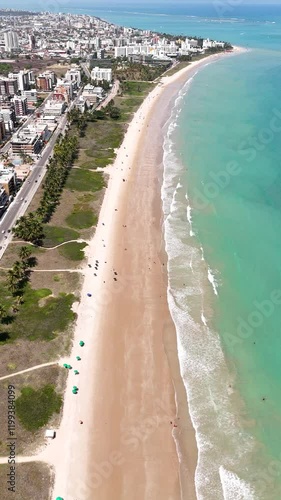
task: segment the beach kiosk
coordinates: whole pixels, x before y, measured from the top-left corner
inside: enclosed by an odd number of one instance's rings
[[[56,435],[56,432],[53,430],[47,429],[45,432],[45,437],[49,439],[54,439]]]

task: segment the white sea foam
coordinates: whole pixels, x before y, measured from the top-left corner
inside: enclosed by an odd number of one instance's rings
[[[208,279],[211,284],[215,295],[218,295],[218,286],[216,281],[215,276],[211,269],[209,267],[208,269]]]
[[[237,477],[237,475],[227,470],[222,466],[220,468],[220,475],[224,497],[224,500],[255,500],[254,492],[252,488],[246,483]]]
[[[206,266],[203,249],[198,243],[192,232],[192,207],[187,194],[183,193],[185,169],[174,152],[174,139],[175,123],[178,118],[178,109],[193,79],[190,80],[179,94],[171,117],[167,125],[167,133],[164,145],[164,175],[161,193],[163,206],[165,245],[168,257],[168,289],[167,294],[170,311],[176,327],[180,368],[187,395],[192,422],[195,429],[198,448],[198,463],[196,471],[196,491],[198,500],[245,500],[241,492],[249,488],[239,477],[239,472],[243,470],[243,463],[250,463],[249,457],[252,453],[253,445],[251,440],[238,423],[229,394],[232,381],[225,362],[219,336],[209,328],[208,305],[209,300],[205,295],[206,286],[209,280],[216,295],[218,286],[214,271]],[[180,443],[177,443],[177,449],[181,461]],[[232,491],[234,496],[229,496]],[[252,500],[250,495],[247,500]]]
[[[194,236],[195,233],[193,232],[192,227],[192,222],[191,207],[189,204],[187,207],[187,219],[189,223],[190,227],[190,236]]]
[[[205,326],[207,326],[207,322],[203,312],[202,310],[201,314],[201,318],[202,322],[204,325]]]

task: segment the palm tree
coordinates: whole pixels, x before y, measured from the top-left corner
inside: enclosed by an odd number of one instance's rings
[[[0,304],[0,321],[1,323],[3,319],[7,314],[5,307]]]
[[[20,288],[18,277],[15,273],[13,269],[12,269],[8,271],[7,275],[7,287],[12,294],[15,294]]]
[[[19,255],[19,256],[22,261],[26,261],[31,256],[32,252],[31,248],[27,246],[23,246],[20,248]]]

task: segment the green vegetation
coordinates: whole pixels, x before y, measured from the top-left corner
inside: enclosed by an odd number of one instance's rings
[[[20,305],[24,291],[30,278],[31,268],[35,266],[37,262],[36,258],[31,256],[32,251],[30,247],[24,246],[19,249],[19,254],[20,260],[16,261],[11,269],[7,273],[7,279],[6,283],[8,290],[12,293],[15,298],[15,302],[13,306],[13,312],[18,312],[18,305]],[[0,304],[0,318],[5,318],[5,309]]]
[[[142,95],[147,93],[152,90],[153,87],[151,83],[147,82],[127,81],[123,82],[122,83],[121,88],[123,93],[130,95]]]
[[[28,430],[33,432],[46,425],[54,413],[59,413],[62,403],[62,397],[56,393],[53,385],[46,385],[38,390],[35,390],[31,387],[24,387],[21,391],[21,395],[15,400],[16,413],[22,425]]]
[[[135,63],[124,61],[120,64],[117,64],[115,71],[114,71],[117,78],[121,81],[127,80],[136,81],[152,81],[159,77],[167,68],[167,64],[159,65],[155,66],[149,65],[145,65],[141,63]]]
[[[7,63],[0,63],[0,74],[4,76],[8,76],[8,73],[12,71],[13,68],[11,64]]]
[[[68,243],[59,247],[59,253],[66,258],[73,261],[80,261],[84,259],[84,254],[83,250],[87,245],[86,243],[82,243],[72,242],[73,243]]]
[[[165,74],[165,76],[171,76],[181,70],[190,65],[190,62],[188,61],[183,61],[181,62],[180,62],[175,66],[167,71]]]
[[[49,221],[56,208],[59,203],[60,197],[66,180],[73,162],[77,155],[78,143],[77,137],[66,135],[60,138],[54,148],[54,156],[49,160],[47,172],[43,187],[43,196],[40,202],[39,208],[34,212],[20,218],[17,222],[13,231],[16,236],[26,241],[30,241],[36,244],[41,244],[44,237],[43,224]]]
[[[16,225],[13,229],[15,236],[25,241],[29,241],[35,244],[41,244],[44,237],[43,226],[41,216],[37,213],[33,213],[31,212],[25,216],[20,217],[16,223]]]
[[[77,299],[73,294],[61,294],[57,297],[51,297],[52,293],[50,289],[43,288],[35,290],[27,285],[22,295],[18,296],[7,293],[7,288],[3,286],[0,287],[0,303],[7,313],[1,318],[0,333],[0,343],[12,342],[18,338],[23,338],[32,341],[38,339],[46,341],[52,340],[61,332],[65,331],[70,322],[74,321],[76,316],[71,309],[72,305]]]
[[[102,189],[106,186],[102,173],[98,172],[92,172],[87,170],[77,169],[73,169],[67,181],[66,186],[69,189],[77,191],[89,191],[94,192],[98,191]]]
[[[77,240],[79,237],[79,233],[76,231],[72,229],[63,227],[59,227],[47,225],[45,225],[44,230],[45,237],[43,242],[43,246],[49,248],[51,248],[67,241],[73,240]]]
[[[115,120],[119,119],[121,116],[121,112],[119,108],[117,107],[111,107],[111,110],[110,108],[109,114],[110,118],[114,119]]]
[[[97,223],[97,217],[93,212],[92,210],[80,210],[78,207],[77,211],[75,211],[67,217],[66,221],[69,226],[74,228],[77,229],[87,229],[96,225]]]

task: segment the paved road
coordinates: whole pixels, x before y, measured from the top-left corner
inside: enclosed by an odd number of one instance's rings
[[[119,84],[120,84],[119,80],[115,80],[112,87],[110,92],[104,101],[102,101],[96,109],[99,110],[107,106],[108,103],[117,95],[119,88]]]
[[[14,226],[17,219],[23,215],[26,211],[41,183],[46,172],[46,166],[49,159],[52,155],[54,146],[60,133],[64,133],[67,123],[67,112],[62,117],[56,129],[46,147],[43,149],[42,156],[33,167],[31,172],[13,201],[0,221],[0,259],[1,259],[8,245],[12,239],[12,232],[8,233]],[[82,91],[81,88],[74,102],[72,102],[67,111],[68,111],[72,108],[75,102],[79,97]],[[2,231],[6,231],[3,235]]]
[[[81,63],[81,66],[85,73],[88,78],[91,78],[91,73],[86,63]]]

